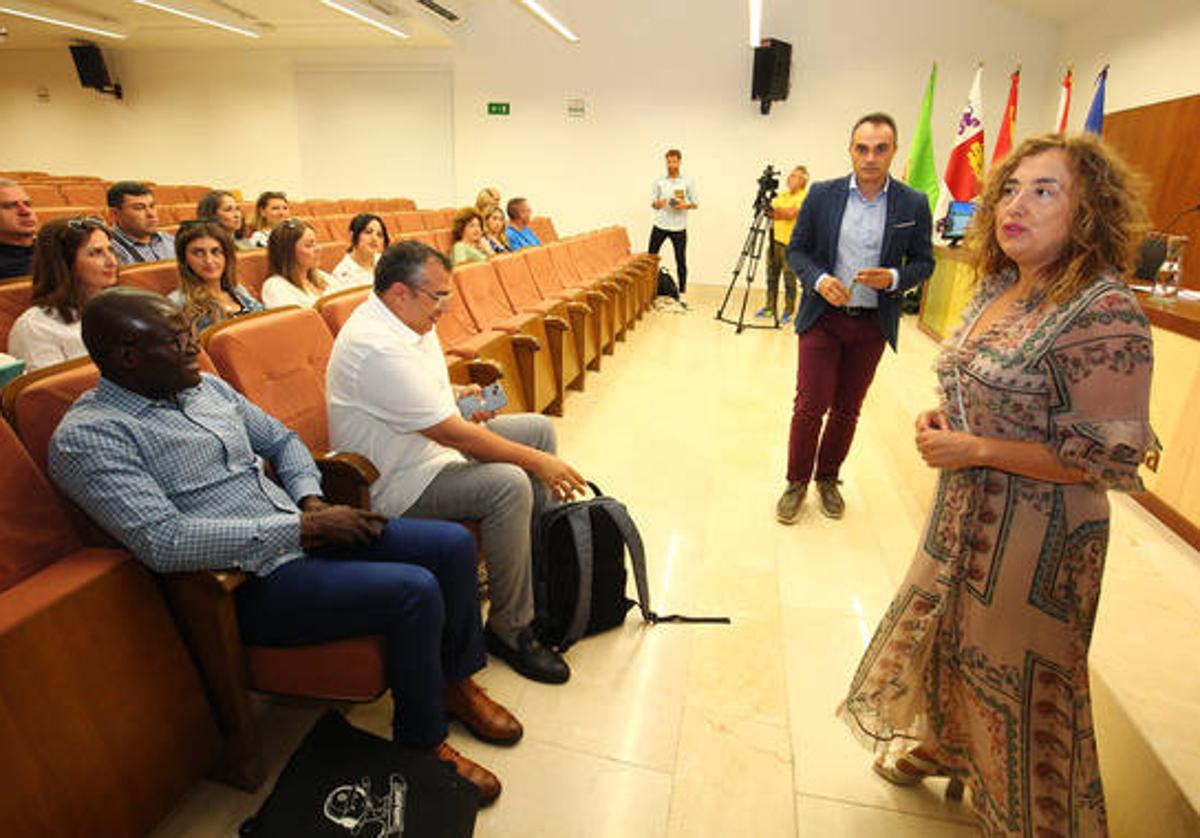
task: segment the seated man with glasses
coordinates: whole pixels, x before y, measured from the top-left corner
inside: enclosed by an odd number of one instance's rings
[[[235,595],[242,638],[251,645],[297,646],[375,634],[384,635],[386,676],[394,698],[394,741],[429,751],[475,785],[484,804],[501,793],[498,778],[447,745],[447,714],[459,719],[480,739],[513,745],[523,733],[520,723],[470,678],[486,664],[478,603],[474,540],[462,526],[444,522],[401,520],[323,501],[317,466],[299,437],[218,378],[199,372],[197,344],[182,311],[155,293],[122,286],[94,296],[83,309],[82,338],[102,377],[96,388],[78,398],[51,438],[48,461],[51,478],[67,495],[154,571],[162,573],[238,568],[248,576]],[[259,458],[270,462],[281,485],[266,478]]]
[[[571,673],[561,657],[540,644],[532,630],[531,523],[542,509],[585,488],[583,477],[556,455],[554,429],[546,417],[532,414],[500,416],[476,412],[469,421],[460,415],[456,400],[477,388],[451,385],[435,325],[452,294],[450,263],[444,255],[418,241],[404,241],[388,248],[376,266],[374,290],[340,330],[326,371],[331,446],[369,457],[382,474],[372,487],[372,507],[393,516],[478,521],[489,580],[490,608],[486,636],[488,649],[524,676],[544,683],[564,683]]]
[[[121,181],[110,187],[107,193],[107,201],[113,226],[113,245],[121,264],[148,262],[175,258],[175,249],[173,237],[156,229],[158,219],[156,205],[152,190],[146,184],[130,181]]]

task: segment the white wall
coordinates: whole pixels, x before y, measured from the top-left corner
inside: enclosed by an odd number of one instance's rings
[[[847,173],[848,129],[857,116],[875,109],[889,110],[899,123],[902,145],[893,172],[901,173],[932,60],[940,61],[934,116],[937,161],[943,165],[977,60],[985,61],[984,105],[989,143],[993,138],[1007,95],[1009,71],[1019,60],[1024,66],[1018,128],[1049,126],[1056,103],[1057,28],[984,0],[963,0],[948,14],[942,0],[915,0],[900,4],[819,3],[768,2],[763,33],[793,43],[792,95],[764,117],[749,97],[752,55],[745,2],[699,3],[694,0],[598,3],[587,0],[556,0],[555,7],[584,38],[575,46],[553,36],[513,3],[476,4],[456,60],[457,186],[463,197],[485,184],[496,184],[506,197],[518,191],[554,217],[560,229],[577,230],[616,220],[627,225],[635,242],[643,247],[652,220],[649,183],[662,172],[664,150],[675,145],[684,151],[683,170],[697,181],[701,207],[690,219],[689,252],[693,281],[726,283],[746,233],[757,176],[768,161],[784,168],[803,161],[817,179]],[[565,101],[575,96],[585,98],[590,112],[583,121],[566,117]],[[488,100],[511,101],[511,117],[488,117],[484,111]]]
[[[1090,13],[1064,27],[1060,50],[1060,64],[1075,63],[1076,83],[1070,126],[1081,129],[1094,93],[1094,80],[1102,67],[1109,63],[1110,71],[1106,86],[1106,112],[1118,111],[1200,93],[1200,5],[1193,0],[1154,0],[1150,3],[1108,3],[1101,14]]]
[[[577,46],[564,42],[512,1],[475,2],[456,51],[364,50],[281,50],[109,51],[110,63],[130,94],[122,104],[79,88],[67,50],[28,52],[0,48],[0,123],[8,126],[0,166],[237,186],[250,194],[269,187],[305,196],[304,186],[373,162],[331,154],[323,170],[315,172],[298,139],[306,97],[296,92],[296,73],[305,69],[453,68],[453,141],[437,162],[453,171],[453,182],[440,194],[412,194],[421,204],[442,205],[446,194],[468,203],[482,185],[497,185],[506,197],[523,193],[567,233],[615,222],[627,225],[636,244],[644,243],[651,221],[648,192],[668,146],[684,149],[684,168],[697,182],[701,206],[691,220],[693,280],[725,284],[745,234],[757,176],[768,162],[783,167],[803,161],[818,179],[845,173],[848,128],[856,117],[870,110],[889,110],[900,124],[901,148],[893,172],[901,174],[930,65],[940,62],[934,126],[938,165],[945,163],[955,122],[978,60],[985,61],[984,113],[988,142],[993,142],[1013,65],[1023,63],[1018,133],[1049,127],[1057,99],[1059,29],[989,0],[960,0],[949,13],[943,0],[915,0],[902,4],[802,3],[768,0],[763,33],[794,44],[791,97],[764,117],[749,97],[752,51],[748,43],[746,4],[740,0],[701,3],[696,0],[556,0],[555,7],[584,37]],[[491,100],[512,102],[511,117],[487,117],[484,106]],[[587,118],[568,119],[566,99],[585,98]],[[373,101],[370,86],[347,82],[345,95]],[[33,93],[39,85],[51,89],[51,103],[38,104]]]

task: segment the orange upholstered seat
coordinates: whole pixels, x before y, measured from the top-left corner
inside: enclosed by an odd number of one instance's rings
[[[102,207],[107,206],[107,187],[97,182],[83,182],[79,183],[66,183],[60,184],[59,189],[68,205],[83,207]]]
[[[146,834],[217,760],[221,739],[199,677],[150,573],[123,550],[82,547],[63,504],[6,423],[0,423],[0,677],[4,695],[0,723],[0,763],[4,764],[5,792],[0,797],[0,822],[10,835],[92,835],[133,836]]]
[[[595,312],[585,304],[558,298],[547,298],[542,296],[532,275],[526,255],[528,248],[518,252],[497,256],[490,263],[512,307],[518,311],[558,316],[568,322],[571,328],[563,347],[563,375],[565,387],[583,390],[585,372],[588,362],[600,351],[595,341],[598,320]]]
[[[267,253],[265,247],[256,249],[239,251],[237,255],[236,274],[239,283],[255,298],[261,300],[261,290],[268,274]]]
[[[478,262],[458,266],[454,270],[453,279],[455,289],[480,330],[494,329],[508,333],[528,335],[536,341],[538,348],[532,358],[532,369],[522,369],[522,375],[531,377],[532,389],[526,392],[531,396],[534,410],[562,415],[564,391],[563,346],[570,328],[567,321],[555,315],[540,315],[536,313],[515,313],[490,262]]]
[[[366,299],[371,290],[369,286],[348,289],[323,296],[317,301],[314,307],[323,319],[329,331],[335,338],[342,327],[354,312]]]
[[[200,336],[204,347],[221,376],[240,392],[300,435],[311,450],[319,454],[328,450],[328,430],[325,402],[325,371],[332,348],[332,337],[319,314],[309,308],[284,307],[228,320],[210,327]]]
[[[66,204],[66,200],[56,184],[42,184],[30,183],[23,186],[31,202],[35,208],[43,206],[55,207]]]
[[[16,319],[31,305],[32,289],[32,283],[29,277],[18,277],[13,279],[0,280],[0,351],[6,351],[8,336]]]
[[[161,260],[156,262],[142,263],[123,267],[119,275],[119,284],[147,289],[165,296],[179,288],[178,266],[176,260]]]
[[[558,241],[559,237],[551,219],[546,216],[538,216],[531,218],[529,224],[534,233],[542,244]]]

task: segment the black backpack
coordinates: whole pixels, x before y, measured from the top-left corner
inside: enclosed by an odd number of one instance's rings
[[[664,622],[730,623],[727,617],[687,617],[679,615],[659,615],[651,611],[643,542],[624,504],[603,494],[595,484],[588,484],[596,497],[551,508],[541,515],[534,530],[532,571],[535,602],[535,627],[542,642],[561,652],[584,636],[621,626],[629,609],[637,603],[644,621],[652,624]],[[624,557],[628,547],[638,599],[636,603],[625,596],[627,578]]]
[[[317,721],[290,759],[260,810],[239,827],[241,838],[382,838],[468,838],[473,834],[478,805],[478,793],[473,785],[458,775],[452,766],[427,753],[403,747],[353,726],[339,713],[330,711]]]
[[[680,300],[680,295],[677,284],[672,276],[666,269],[660,268],[657,281],[657,296],[668,296],[678,301]]]

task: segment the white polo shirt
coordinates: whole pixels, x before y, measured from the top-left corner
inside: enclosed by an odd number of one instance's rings
[[[408,327],[372,291],[338,333],[328,365],[326,379],[330,442],[334,450],[358,453],[369,458],[381,472],[371,489],[372,509],[387,515],[401,515],[412,505],[446,464],[467,461],[458,451],[442,446],[420,433],[458,412],[436,328],[421,336]]]

